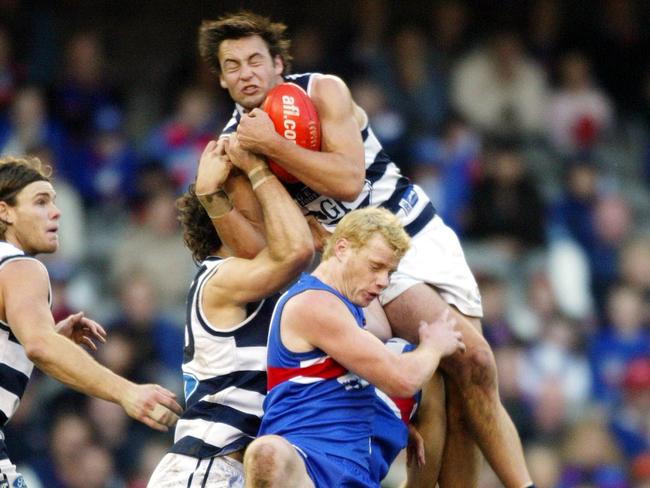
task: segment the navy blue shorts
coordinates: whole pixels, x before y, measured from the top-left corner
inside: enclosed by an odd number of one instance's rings
[[[309,475],[317,488],[380,488],[379,483],[371,480],[368,468],[364,467],[349,459],[326,453],[305,447],[292,444],[297,451],[303,458]]]

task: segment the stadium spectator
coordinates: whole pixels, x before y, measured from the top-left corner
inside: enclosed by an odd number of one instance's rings
[[[497,148],[492,157],[483,163],[484,175],[476,184],[472,191],[471,201],[469,206],[466,233],[467,237],[484,243],[487,247],[513,260],[526,251],[543,245],[545,241],[544,228],[544,203],[524,164],[523,155],[514,147]]]
[[[193,269],[192,260],[185,251],[179,232],[179,227],[176,219],[175,198],[170,188],[148,196],[141,211],[141,220],[134,219],[123,231],[123,235],[114,247],[110,263],[113,284],[118,291],[136,273],[142,273],[155,287],[155,300],[165,309],[182,310],[186,296],[186,282],[190,280]]]
[[[650,356],[650,333],[644,320],[644,300],[639,290],[626,285],[617,285],[609,293],[606,307],[607,315],[607,320],[592,338],[589,350],[589,355],[594,377],[594,398],[599,401],[611,406],[615,405],[621,398],[622,389],[624,376],[629,364],[636,358]]]
[[[613,125],[614,117],[612,104],[608,97],[596,84],[592,77],[590,61],[582,53],[572,52],[567,54],[562,58],[560,68],[560,86],[551,93],[549,103],[546,125],[546,130],[552,146],[559,152],[567,155],[588,154],[603,140],[603,136]]]
[[[212,95],[200,87],[186,87],[179,96],[173,113],[150,133],[145,144],[144,157],[161,161],[171,177],[176,191],[181,192],[195,179],[197,162],[207,142],[213,138],[218,128]]]
[[[56,112],[62,121],[67,131],[71,136],[75,144],[83,144],[91,134],[94,119],[98,116],[98,112],[105,106],[120,106],[121,98],[116,87],[111,80],[108,70],[109,65],[105,55],[106,47],[98,33],[90,30],[75,32],[66,44],[65,48],[62,72],[54,90],[54,100]]]
[[[451,91],[452,106],[461,114],[477,129],[490,136],[527,138],[540,135],[543,129],[545,104],[547,95],[546,76],[540,66],[526,55],[521,38],[512,31],[499,31],[484,45],[462,58],[452,73]]]

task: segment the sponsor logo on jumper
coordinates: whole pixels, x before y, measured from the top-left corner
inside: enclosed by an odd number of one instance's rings
[[[404,211],[408,215],[413,209],[417,203],[419,199],[418,195],[414,189],[410,188],[404,195],[400,201],[399,205]]]
[[[346,390],[359,390],[365,388],[370,384],[367,381],[352,373],[348,373],[338,377],[337,380],[339,383],[343,385]]]
[[[294,198],[300,207],[305,207],[320,197],[320,195],[307,186],[305,186],[299,190],[294,194]]]

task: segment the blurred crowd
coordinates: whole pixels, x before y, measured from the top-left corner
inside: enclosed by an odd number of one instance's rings
[[[445,0],[426,2],[362,0],[325,2],[328,14],[289,2],[247,2],[245,6],[288,23],[293,41],[293,72],[324,71],[343,76],[389,154],[426,191],[447,223],[457,231],[481,288],[485,313],[483,329],[496,354],[502,398],[521,435],[532,474],[538,488],[650,488],[650,5],[644,0],[601,0],[586,9],[583,2],[552,0],[511,1]],[[240,3],[181,2],[185,15],[172,2],[108,3],[0,1],[0,155],[33,153],[53,166],[58,205],[61,209],[60,251],[45,259],[53,283],[55,319],[81,309],[107,327],[110,339],[96,355],[109,368],[137,381],[159,382],[182,395],[181,372],[185,296],[195,268],[182,242],[173,202],[193,179],[201,149],[222,129],[232,108],[215,79],[198,60],[195,44],[199,20],[238,9]],[[141,488],[172,439],[133,422],[116,405],[81,397],[36,372],[17,415],[4,430],[10,452],[32,488]],[[486,466],[480,488],[501,486]]]

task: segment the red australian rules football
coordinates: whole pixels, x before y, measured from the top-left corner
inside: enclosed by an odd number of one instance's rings
[[[274,124],[276,131],[286,139],[304,148],[319,151],[321,144],[321,130],[317,111],[312,101],[304,89],[297,84],[288,82],[277,85],[270,90],[262,106],[262,110],[267,113]],[[284,183],[295,183],[299,180],[275,162],[268,160],[269,169]]]

